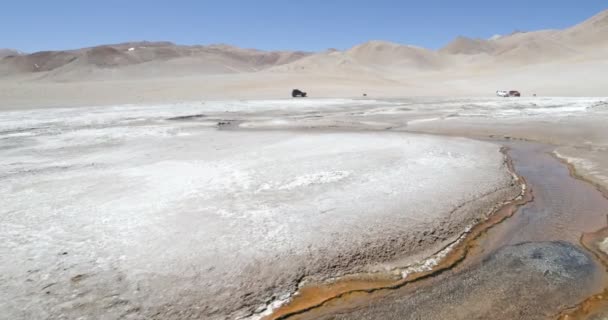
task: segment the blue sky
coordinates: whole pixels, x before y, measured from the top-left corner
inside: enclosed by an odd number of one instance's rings
[[[487,38],[495,34],[504,34],[517,30],[533,30],[549,28],[566,28],[608,8],[607,0],[511,0],[507,1],[465,0],[451,1],[427,0],[421,1],[373,0],[274,0],[240,1],[232,0],[200,1],[108,0],[103,1],[85,0],[20,0],[16,1],[3,1],[0,12],[0,47],[14,48],[28,52],[43,50],[65,49],[136,40],[165,40],[183,44],[227,43],[239,46],[272,50],[277,49],[294,49],[316,51],[331,48],[344,49],[369,40],[384,40],[433,48],[440,48],[458,35]]]

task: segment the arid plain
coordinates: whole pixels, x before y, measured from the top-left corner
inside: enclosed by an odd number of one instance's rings
[[[345,51],[307,52],[269,52],[225,46],[182,46],[161,42],[138,42],[73,50],[26,54],[10,50],[0,50],[0,190],[2,197],[0,239],[0,261],[0,314],[9,319],[378,319],[598,318],[606,314],[608,181],[608,79],[608,10],[569,29],[514,33],[487,40],[460,38],[438,51],[374,40]],[[521,90],[522,98],[494,98],[495,90]],[[307,91],[312,98],[287,99],[293,87]]]

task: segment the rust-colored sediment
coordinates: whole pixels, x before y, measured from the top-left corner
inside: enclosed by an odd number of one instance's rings
[[[600,311],[608,309],[608,288],[605,288],[603,292],[589,297],[583,301],[578,305],[563,311],[559,316],[559,320],[587,319]],[[607,227],[595,232],[583,234],[580,240],[582,246],[593,254],[604,266],[608,268],[608,255],[600,249],[599,245],[604,239],[608,238],[608,227]]]
[[[470,250],[476,246],[476,241],[490,229],[510,217],[523,205],[533,200],[533,196],[523,177],[516,175],[511,159],[507,153],[508,148],[502,148],[501,152],[505,154],[509,171],[517,177],[524,191],[519,197],[501,206],[484,221],[476,225],[459,241],[445,258],[441,260],[439,264],[431,270],[417,273],[410,274],[404,279],[400,278],[396,279],[394,274],[388,274],[368,275],[364,277],[358,276],[345,277],[333,282],[325,284],[314,284],[303,286],[289,302],[276,310],[263,320],[271,320],[286,319],[293,316],[302,314],[330,303],[334,304],[350,298],[385,290],[393,290],[415,282],[430,278],[440,273],[453,268],[466,257]]]
[[[578,320],[587,319],[594,315],[598,312],[604,310],[608,310],[608,288],[605,288],[603,292],[589,297],[576,306],[563,311],[558,317],[559,320]],[[608,253],[601,250],[599,244],[608,237],[608,226],[595,232],[589,233],[584,233],[581,237],[580,241],[581,245],[595,256],[603,265],[608,272]],[[608,200],[608,190],[602,186],[584,177],[577,172],[573,164],[564,159],[552,154],[557,159],[567,167],[571,176],[576,179],[583,181],[592,185]],[[607,225],[608,223],[608,211],[607,213]]]

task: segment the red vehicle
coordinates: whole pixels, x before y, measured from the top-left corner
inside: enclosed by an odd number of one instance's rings
[[[513,91],[509,91],[509,93],[508,93],[510,97],[521,97],[521,95],[519,91],[511,90]]]

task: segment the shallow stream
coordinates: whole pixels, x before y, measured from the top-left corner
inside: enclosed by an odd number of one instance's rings
[[[449,316],[455,319],[514,318],[538,319],[557,318],[563,310],[573,308],[588,297],[600,293],[606,288],[608,279],[605,266],[580,244],[581,235],[607,227],[608,200],[593,185],[575,178],[570,174],[569,168],[552,154],[554,147],[550,145],[520,141],[494,141],[507,147],[514,171],[525,179],[527,187],[531,189],[533,199],[520,207],[514,215],[494,225],[470,242],[465,258],[446,270],[442,270],[431,276],[402,285],[388,282],[385,289],[359,290],[340,295],[306,311],[279,316],[284,319],[440,319]]]

